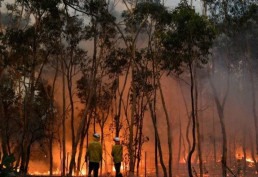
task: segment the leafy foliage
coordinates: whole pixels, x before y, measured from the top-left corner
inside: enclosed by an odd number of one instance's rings
[[[172,22],[169,29],[164,32],[162,36],[162,43],[165,50],[164,53],[164,63],[163,68],[169,70],[178,72],[182,72],[182,65],[185,63],[191,63],[194,61],[199,62],[203,64],[207,63],[207,58],[210,53],[210,49],[213,43],[213,39],[215,38],[215,29],[211,22],[206,18],[196,13],[195,10],[188,6],[187,4],[182,3],[172,12]]]

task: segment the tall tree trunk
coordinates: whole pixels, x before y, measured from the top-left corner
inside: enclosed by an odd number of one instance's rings
[[[178,150],[177,165],[177,174],[179,172],[180,166],[181,151],[182,147],[182,137],[183,139],[182,134],[182,125],[181,120],[179,115],[179,139],[178,146],[179,146]]]
[[[157,122],[155,122],[156,118],[156,114],[154,110],[151,102],[149,101],[151,100],[148,100],[149,104],[149,107],[151,115],[152,121],[154,128],[155,133],[157,141],[157,148],[159,152],[160,161],[163,171],[163,173],[164,177],[167,177],[167,172],[166,167],[164,163],[162,151],[162,147],[160,143],[160,140],[157,127]]]
[[[172,153],[172,134],[170,122],[167,109],[166,106],[166,105],[163,92],[161,86],[159,79],[158,81],[157,81],[160,93],[162,103],[165,114],[167,126],[167,133],[168,143],[169,159],[169,165],[168,163],[169,171],[169,177],[172,177],[172,170],[173,166],[172,161],[173,160],[172,155],[173,151]]]
[[[49,95],[51,103],[51,121],[49,121],[49,130],[50,134],[49,141],[49,168],[50,176],[54,175],[53,174],[53,149],[54,133],[54,127],[53,125],[55,121],[54,104],[54,100],[55,86],[58,74],[58,70],[59,66],[58,60],[56,60],[57,64],[53,81],[52,85],[52,89],[50,95]]]
[[[143,138],[142,140],[143,134],[143,122],[145,107],[146,107],[143,102],[144,100],[144,96],[142,96],[141,101],[141,105],[139,106],[140,108],[139,119],[140,119],[138,123],[139,124],[138,131],[139,129],[138,137],[137,158],[138,159],[137,162],[137,177],[139,174],[139,170],[142,154],[142,150]]]
[[[254,149],[255,145],[253,143],[252,138],[253,140],[252,133],[250,130],[249,135],[250,145],[251,151],[251,155],[252,159],[254,162],[256,173],[258,173],[258,163],[256,159],[256,154],[255,156],[256,152],[255,154],[255,147]]]
[[[194,79],[192,67],[192,62],[189,62],[190,75],[191,85],[190,83],[191,91],[191,110],[192,126],[192,147],[188,155],[188,160],[187,160],[189,176],[192,177],[193,177],[192,168],[191,159],[192,161],[192,156],[195,150],[196,142],[196,134],[195,136],[196,132],[196,119],[195,110],[194,93]]]
[[[2,100],[0,100],[0,122],[1,126],[0,124],[1,130],[0,128],[1,134],[1,147],[2,151],[1,151],[3,154],[3,156],[8,155],[7,144],[7,137],[5,132],[7,131],[6,128],[6,117],[4,109],[4,106]]]
[[[200,114],[198,112],[199,109],[198,108],[199,96],[198,91],[202,89],[199,86],[198,88],[197,73],[196,69],[197,69],[195,66],[194,70],[195,74],[194,75],[195,85],[194,83],[195,87],[195,104],[196,108],[195,109],[196,121],[196,125],[197,141],[198,142],[197,145],[199,161],[199,165],[200,177],[203,177],[203,167],[202,150],[202,143],[200,129],[200,122],[199,117],[200,119]],[[201,103],[200,106],[202,106]]]
[[[243,152],[243,156],[242,160],[244,160],[243,167],[243,176],[246,176],[247,163],[246,162],[247,157],[246,146],[246,129],[245,131],[246,127],[245,125],[244,129],[242,137],[243,135],[243,144],[242,148]]]
[[[120,92],[119,91],[120,84],[119,77],[118,77],[116,82],[117,86],[118,96],[119,97],[118,100],[118,106],[117,104],[115,108],[116,112],[114,117],[115,127],[115,133],[116,137],[119,137],[119,135],[121,127],[121,114],[122,106],[123,96],[126,88],[126,84],[128,80],[129,73],[129,69],[127,69],[127,71],[125,75],[124,84],[123,82],[122,88]]]
[[[86,116],[89,118],[86,119],[86,123],[82,130],[80,141],[79,148],[78,156],[77,161],[77,175],[79,175],[79,171],[81,171],[83,165],[82,165],[81,164],[83,149],[84,141],[86,140],[85,136],[86,138],[86,133],[88,136],[87,132],[88,134],[88,131],[90,123],[90,116]],[[83,158],[84,162],[83,164],[86,163],[85,162],[85,158],[84,160]]]
[[[156,176],[159,176],[158,158],[158,142],[157,138],[158,134],[157,133],[159,132],[155,131],[154,136],[155,134],[155,156],[154,154],[155,158],[155,170]],[[155,63],[155,55],[151,55],[153,56],[152,59],[152,84],[153,88],[157,87],[156,86],[156,81],[157,65]],[[151,109],[156,110],[157,91],[157,89],[154,89],[154,91],[153,95],[153,99],[152,104],[153,102],[153,108]],[[157,125],[157,121],[156,112],[151,112],[152,114],[153,124]],[[152,46],[150,42],[149,45],[151,52],[153,52],[152,50]],[[149,39],[151,42],[151,37],[149,36],[150,39]],[[149,99],[148,102],[150,101]],[[149,105],[150,107],[150,102]]]
[[[213,92],[216,105],[219,117],[220,123],[222,134],[223,141],[222,148],[222,157],[221,161],[222,167],[222,176],[225,177],[227,176],[227,135],[224,120],[225,120],[224,115],[224,106],[227,95],[227,92],[224,98],[222,103],[220,103],[219,99],[216,92],[215,88],[211,80],[210,84],[211,82]]]
[[[178,79],[178,84],[180,87],[181,94],[182,96],[186,111],[188,120],[187,122],[186,133],[186,139],[188,147],[187,148],[188,152],[189,152],[191,147],[191,143],[189,138],[189,134],[191,122],[191,115],[190,117],[189,112],[187,104],[185,97],[185,93],[184,95],[183,90],[179,80]]]
[[[29,165],[30,158],[31,148],[32,142],[29,142],[27,148],[27,149],[26,153],[27,151],[26,155],[25,159],[26,157],[25,164],[25,171],[27,174]]]
[[[215,131],[216,133],[215,129],[216,131],[215,126],[215,119],[214,112],[214,108],[211,109],[213,109],[212,114],[212,126],[213,132],[214,132],[212,141],[213,145],[213,151],[214,161],[214,165],[216,165],[217,161],[217,155],[216,140],[216,136]]]
[[[70,107],[71,107],[70,114],[70,119],[71,117],[70,124],[71,130],[72,148],[71,157],[70,161],[69,170],[69,176],[72,176],[72,173],[74,169],[75,165],[75,157],[77,150],[77,145],[75,143],[75,133],[74,120],[74,104],[73,100],[72,85],[73,80],[72,77],[72,63],[67,70],[68,71],[67,76],[68,93],[69,97]]]
[[[65,92],[66,88],[65,79],[65,75],[64,71],[65,72],[63,60],[61,65],[62,69],[62,97],[63,101],[62,114],[62,169],[61,176],[66,176],[66,162],[65,164],[66,160],[66,90]]]
[[[250,75],[251,92],[252,111],[254,123],[255,132],[256,148],[256,154],[258,154],[258,118],[257,114],[256,97],[256,92],[254,76],[254,72],[252,66],[253,66],[251,61],[250,60],[250,53],[249,44],[246,45],[248,45],[247,49],[247,53],[248,67]]]
[[[220,124],[222,136],[222,152],[221,163],[222,169],[221,167],[222,173],[222,177],[226,177],[227,175],[227,167],[228,169],[227,162],[227,134],[226,130],[225,123],[224,109],[226,101],[228,96],[229,88],[229,72],[230,72],[228,67],[227,70],[226,77],[225,92],[223,97],[222,95],[222,100],[220,101],[216,88],[213,82],[210,74],[215,74],[214,67],[212,67],[211,72],[209,75],[209,83],[210,83],[214,99],[214,100],[217,110]],[[214,66],[214,63],[212,63],[212,66]],[[213,60],[212,62],[214,62]]]
[[[132,97],[131,114],[131,118],[129,128],[129,144],[128,148],[130,162],[129,163],[129,177],[133,177],[134,175],[134,169],[135,153],[133,149],[134,137],[134,123],[135,119],[136,103],[136,92],[134,78],[135,70],[134,66],[135,58],[135,47],[136,47],[133,43],[132,48],[132,62],[131,66],[132,82],[131,86],[132,92]]]
[[[36,44],[35,46],[36,41],[36,37],[34,37],[33,54],[33,60],[32,67],[29,80],[30,83],[28,85],[30,86],[26,86],[24,82],[24,86],[27,90],[27,92],[24,99],[24,116],[23,114],[24,122],[24,127],[22,139],[22,143],[21,165],[20,169],[21,169],[25,175],[27,173],[29,160],[30,148],[32,142],[31,141],[32,135],[30,131],[30,122],[32,118],[32,114],[31,109],[33,109],[33,105],[35,89],[35,85],[37,82],[35,77],[36,57]],[[38,77],[39,78],[40,77],[40,73]]]
[[[53,141],[54,137],[53,133],[51,133],[49,141],[49,175],[52,176],[53,174]]]

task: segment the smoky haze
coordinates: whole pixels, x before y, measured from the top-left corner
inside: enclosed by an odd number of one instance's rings
[[[222,152],[222,143],[223,136],[221,128],[221,121],[219,117],[219,112],[215,100],[216,97],[221,105],[225,98],[225,104],[223,108],[224,120],[228,142],[228,149],[229,167],[236,167],[236,158],[243,158],[246,152],[246,158],[254,160],[258,160],[257,155],[252,158],[252,154],[256,154],[255,149],[255,133],[254,108],[257,108],[253,101],[258,99],[257,86],[257,64],[250,64],[250,60],[256,63],[258,58],[257,51],[251,50],[248,56],[244,42],[239,42],[237,45],[231,46],[228,45],[241,39],[249,32],[243,31],[229,40],[223,35],[219,36],[211,51],[208,64],[196,68],[196,85],[198,95],[197,100],[197,119],[200,136],[198,140],[200,140],[201,151],[207,170],[215,172],[220,171],[220,164]],[[166,108],[168,113],[171,129],[172,140],[173,162],[172,167],[176,175],[183,171],[187,171],[186,161],[192,144],[192,132],[190,82],[190,76],[187,66],[184,72],[178,76],[173,73],[168,74],[163,74],[161,78],[161,87],[164,95]],[[53,168],[59,175],[62,169],[62,133],[61,120],[64,116],[62,111],[63,97],[66,98],[66,115],[65,119],[66,131],[66,157],[65,161],[68,169],[71,158],[72,147],[71,120],[71,105],[69,101],[68,88],[67,81],[65,88],[65,95],[63,95],[62,74],[60,70],[55,84],[54,93],[55,104],[58,110],[57,117],[60,119],[56,126],[58,128],[53,149]],[[140,168],[140,174],[148,173],[155,174],[155,132],[148,105],[143,118],[143,133],[142,137],[144,141],[142,149]],[[109,115],[102,134],[103,140],[103,173],[114,173],[112,158],[110,154],[115,134],[114,118],[119,103],[112,103],[113,109]],[[122,97],[121,126],[120,136],[125,150],[123,167],[122,170],[127,171],[129,167],[128,158],[128,137],[129,127],[128,123],[131,115],[130,107],[126,110],[126,104],[128,104],[131,82],[131,72],[126,83],[125,92]],[[32,145],[31,156],[29,166],[29,173],[38,174],[36,172],[48,174],[49,166],[49,159],[48,148],[37,142]],[[156,108],[158,132],[162,149],[162,153],[166,167],[168,168],[168,127],[164,109],[159,91],[157,91],[157,102]],[[71,91],[74,105],[74,122],[75,132],[79,128],[85,106],[78,97],[77,92],[77,81],[82,77],[79,66],[73,76]],[[94,132],[102,132],[97,121],[91,121],[83,146],[80,174],[84,175],[87,169],[84,157],[86,152],[88,142],[92,140],[92,135]],[[93,58],[94,53],[94,41],[84,41],[79,44],[79,47],[87,52],[87,56],[85,60]],[[55,69],[51,64],[44,68],[42,77],[51,86],[54,80]],[[126,9],[120,1],[113,4],[110,8],[116,16],[119,22],[122,18],[120,15],[122,10]],[[139,51],[147,45],[146,35],[141,35],[137,38],[136,47]],[[194,154],[193,163],[196,170],[198,167],[198,151],[196,147]],[[119,91],[122,90],[125,75],[119,77]],[[175,7],[178,2],[172,1],[165,2],[171,9]],[[7,15],[2,15],[2,25],[8,24],[9,20]],[[104,76],[102,81],[105,83],[111,82],[112,78]],[[198,1],[195,1],[196,9],[203,4]],[[122,48],[126,46],[122,41],[116,47]],[[257,49],[257,40],[252,47]],[[252,82],[254,85],[254,90],[255,94],[252,93]],[[215,93],[211,86],[211,82],[214,85]],[[101,110],[95,110],[95,112],[100,114]],[[134,134],[138,130],[134,127]],[[253,74],[253,82],[251,79],[251,74]],[[87,91],[91,88],[84,88]],[[117,96],[121,92],[116,92]],[[158,167],[161,172],[160,164]]]

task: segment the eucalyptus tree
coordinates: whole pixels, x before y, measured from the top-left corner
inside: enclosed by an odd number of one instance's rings
[[[32,128],[30,123],[32,122],[34,117],[33,112],[29,109],[33,109],[33,105],[36,88],[36,86],[39,82],[42,76],[42,72],[45,65],[49,58],[49,55],[44,48],[43,28],[41,28],[43,18],[49,14],[54,15],[57,10],[58,1],[15,1],[14,4],[8,4],[8,9],[12,10],[12,11],[16,10],[17,14],[13,18],[16,22],[11,26],[7,28],[5,32],[5,36],[3,42],[8,48],[8,60],[13,60],[17,61],[12,65],[12,67],[21,81],[23,80],[22,87],[23,92],[24,106],[21,110],[21,119],[24,125],[22,128],[22,131],[20,141],[20,146],[21,164],[20,162],[21,171],[27,172],[31,143],[31,133],[30,129]],[[23,19],[23,17],[27,17],[27,21],[20,20],[20,23],[17,23],[17,19]],[[29,23],[31,19],[32,23]]]
[[[167,124],[167,132],[169,155],[168,167],[169,171],[169,176],[172,176],[172,140],[171,127],[162,91],[160,81],[161,76],[162,78],[161,57],[160,52],[162,48],[160,44],[160,35],[163,30],[166,29],[167,25],[171,23],[171,15],[167,9],[162,5],[158,3],[151,3],[147,2],[137,4],[135,11],[136,18],[144,24],[142,28],[142,36],[146,37],[146,41],[147,45],[142,52],[142,56],[141,60],[137,59],[136,71],[143,74],[138,74],[136,78],[141,79],[139,84],[141,87],[140,93],[144,93],[143,98],[147,100],[148,105],[154,127],[155,135],[155,155],[156,175],[158,175],[158,156],[157,152],[159,152],[159,157],[160,161],[163,171],[163,175],[167,176],[166,166],[163,159],[162,148],[159,136],[157,125],[158,120],[156,116],[156,108],[157,94],[157,90],[160,90],[160,95],[166,116]]]
[[[107,152],[106,143],[105,145],[104,137],[107,137],[107,135],[112,135],[108,132],[104,132],[104,129],[106,124],[108,120],[111,116],[113,97],[113,95],[112,82],[103,81],[106,80],[102,78],[103,80],[98,84],[96,92],[96,121],[99,125],[101,133],[101,143],[103,147],[104,154],[103,158],[104,156],[106,160],[105,161],[104,160],[106,169],[107,169],[108,165],[108,161],[107,160],[109,152]],[[102,167],[101,169],[101,175],[102,173]]]
[[[81,64],[82,78],[80,82],[80,90],[81,99],[85,103],[85,107],[82,114],[82,118],[77,129],[77,132],[73,132],[73,143],[72,160],[70,164],[69,171],[69,175],[71,175],[73,170],[75,161],[76,149],[80,139],[81,139],[81,146],[84,139],[82,135],[87,133],[89,124],[91,120],[87,116],[92,115],[97,108],[98,105],[95,104],[97,94],[96,92],[99,84],[101,85],[102,81],[101,79],[103,76],[99,73],[102,73],[101,63],[107,54],[109,50],[113,41],[109,39],[114,37],[114,29],[111,24],[114,19],[109,13],[107,8],[107,4],[103,1],[91,1],[87,2],[71,1],[63,1],[67,9],[68,16],[70,16],[68,8],[73,8],[76,12],[81,14],[87,18],[84,22],[85,22],[84,34],[81,39],[77,41],[92,42],[92,48],[86,48],[92,56],[90,57],[81,57],[80,64]],[[76,39],[76,36],[74,36],[70,39],[72,40]],[[94,130],[95,131],[96,124],[94,124]],[[87,84],[89,87],[85,88]],[[76,35],[76,32],[72,33]]]
[[[120,31],[124,41],[126,45],[126,49],[121,50],[128,54],[127,59],[131,57],[135,58],[135,39],[132,40],[128,34],[128,38],[124,36],[123,29],[119,25],[114,21],[115,19],[116,18],[112,17],[108,11],[107,5],[102,1],[94,1],[96,2],[91,2],[85,3],[85,10],[86,10],[85,14],[90,15],[90,22],[94,31],[92,31],[93,47],[92,65],[91,82],[92,87],[90,95],[91,95],[89,101],[92,99],[93,95],[95,95],[94,91],[96,87],[96,82],[98,70],[97,69],[100,57],[98,58],[97,48],[98,34],[100,27],[106,27],[107,24],[111,26],[116,26],[118,31]],[[132,109],[131,119],[130,124],[131,124],[130,133],[130,141],[129,145],[130,145],[129,149],[130,151],[129,153],[132,160],[130,162],[130,171],[133,171],[133,160],[134,156],[132,151],[133,149],[132,145],[133,141],[133,134],[134,110]],[[115,116],[117,124],[117,133],[119,129],[120,119],[120,115],[121,107],[119,107],[120,111],[118,111],[118,117],[116,114]],[[114,51],[114,49],[112,49],[112,51],[107,58],[109,58],[109,59],[116,54],[118,50]],[[121,104],[122,94],[119,101],[119,104]],[[114,81],[116,86],[116,84],[118,80],[116,78]],[[84,113],[86,114],[87,112],[87,108],[86,108]],[[135,101],[134,102],[133,100],[134,106],[132,107],[135,107]],[[78,8],[77,3],[76,6],[72,6]],[[128,20],[127,22],[133,22]],[[133,47],[133,50],[131,50],[131,47]],[[133,45],[129,44],[132,42]],[[99,52],[100,52],[101,55],[101,49]],[[129,16],[125,16],[123,17],[127,17]],[[136,33],[136,37],[138,36]],[[126,30],[129,29],[128,27]],[[133,93],[135,93],[134,90]],[[113,28],[108,28],[111,29]]]
[[[231,54],[231,70],[234,76],[235,80],[238,84],[236,88],[240,95],[241,103],[244,108],[246,103],[250,103],[250,106],[246,107],[250,109],[250,117],[253,124],[251,124],[246,120],[242,126],[241,135],[242,138],[240,139],[242,148],[244,162],[243,167],[243,174],[247,176],[247,166],[246,162],[247,158],[247,152],[251,150],[251,156],[254,161],[257,170],[257,160],[255,159],[254,152],[252,152],[252,149],[256,149],[256,155],[257,153],[257,104],[256,106],[257,99],[256,95],[257,95],[256,89],[257,85],[257,72],[255,71],[257,67],[257,51],[254,46],[256,46],[258,42],[257,33],[258,35],[258,27],[257,23],[258,11],[258,5],[253,3],[243,3],[235,4],[232,8],[235,6],[239,7],[239,10],[235,9],[234,11],[235,15],[232,19],[234,28],[232,28],[231,49],[235,52]],[[250,135],[250,131],[246,130],[255,130],[251,132],[253,138],[249,141],[246,141]],[[251,148],[250,141],[256,142],[256,146]],[[245,94],[250,92],[250,94]],[[249,99],[245,97],[251,98]]]
[[[15,94],[15,80],[10,77],[6,74],[3,74],[0,81],[1,81],[0,91],[1,93],[0,95],[1,115],[0,119],[1,123],[1,152],[3,153],[1,157],[7,156],[14,153],[15,151],[15,147],[11,145],[16,141],[17,141],[16,136],[19,132],[19,126],[17,118],[16,118],[19,113],[18,114],[17,104],[19,100],[19,96]]]
[[[122,92],[120,92],[120,102],[117,104],[121,105],[121,97],[123,96],[121,93],[123,93],[129,75],[131,82],[129,86],[128,99],[124,107],[124,111],[128,128],[129,135],[128,136],[128,140],[127,147],[128,145],[129,163],[129,175],[133,175],[135,167],[136,157],[134,149],[134,141],[135,137],[142,138],[135,134],[138,130],[134,123],[136,121],[136,117],[140,116],[141,118],[144,114],[144,105],[145,103],[140,106],[140,99],[137,99],[137,95],[140,93],[142,94],[142,90],[138,87],[136,82],[138,77],[137,75],[143,71],[138,70],[139,65],[143,58],[143,54],[137,47],[137,45],[144,42],[140,40],[141,38],[140,32],[141,33],[148,18],[148,16],[141,16],[139,11],[137,11],[137,6],[142,3],[135,2],[123,1],[126,8],[122,15],[121,22],[114,25],[118,28],[117,29],[121,35],[121,39],[124,43],[125,46],[123,51],[127,54],[126,60],[123,60],[122,66],[126,66],[125,63],[127,63],[127,67],[125,72],[126,74],[124,80],[124,84],[122,84]],[[118,110],[118,114],[116,114],[116,119],[118,123],[120,119],[120,110]],[[138,111],[142,112],[141,115],[137,115]],[[120,26],[119,23],[124,23],[124,26]],[[129,111],[129,107],[130,109],[130,114]]]
[[[82,20],[81,20],[76,17],[68,17],[65,25],[63,34],[65,39],[64,39],[67,43],[65,46],[65,50],[63,54],[63,60],[62,60],[64,68],[63,73],[65,77],[67,86],[69,105],[69,110],[71,134],[72,147],[71,158],[69,168],[69,175],[72,175],[72,172],[75,166],[75,157],[77,149],[77,145],[79,143],[74,141],[76,141],[75,136],[75,131],[77,126],[75,124],[75,102],[74,98],[75,92],[74,80],[80,73],[80,64],[81,60],[85,59],[86,53],[86,51],[85,51],[79,47],[79,43],[83,40],[85,35],[85,31],[83,29],[83,25]]]
[[[192,145],[187,159],[188,169],[189,176],[193,177],[192,166],[192,156],[195,150],[196,144],[196,109],[194,91],[195,80],[194,79],[194,73],[193,66],[198,65],[206,64],[215,35],[214,28],[207,18],[201,16],[194,11],[189,5],[183,2],[174,10],[172,16],[173,22],[170,27],[170,30],[165,31],[163,36],[163,40],[162,42],[166,51],[166,56],[164,56],[164,69],[171,71],[180,71],[181,68],[183,72],[185,67],[189,69],[190,79],[191,108],[192,132]]]
[[[62,121],[63,123],[61,127],[61,121],[60,116],[65,120],[65,114],[61,115],[60,114],[58,107],[59,106],[57,102],[56,97],[59,92],[56,91],[56,86],[58,83],[57,79],[60,74],[61,67],[60,66],[62,56],[64,51],[66,51],[64,46],[62,43],[62,37],[64,25],[64,20],[65,16],[63,11],[53,6],[51,12],[44,16],[41,26],[44,30],[42,33],[42,37],[46,54],[46,56],[49,56],[49,59],[45,68],[43,71],[45,75],[44,77],[48,78],[49,86],[45,89],[48,90],[47,95],[50,100],[50,117],[48,121],[47,132],[49,155],[49,172],[51,176],[53,173],[53,165],[54,157],[53,151],[54,145],[58,138],[59,134],[59,127],[63,128],[62,134],[63,138],[62,144],[65,144],[65,139],[66,137],[64,125],[65,121]],[[65,146],[63,146],[63,151],[65,155],[66,153]],[[67,108],[64,108],[63,112],[67,112],[64,110]]]
[[[222,150],[222,175],[226,177],[228,168],[227,161],[227,146],[228,142],[227,137],[227,131],[225,123],[225,105],[229,94],[230,82],[229,78],[233,75],[234,71],[239,63],[239,61],[244,61],[243,58],[246,58],[247,63],[250,58],[253,57],[248,56],[250,51],[248,45],[249,41],[247,36],[253,35],[254,24],[253,17],[255,17],[254,9],[252,5],[256,1],[248,1],[244,2],[236,0],[228,1],[211,1],[209,4],[211,16],[215,23],[219,33],[219,36],[216,41],[214,51],[213,50],[214,55],[213,59],[217,58],[215,62],[214,59],[211,66],[210,77],[210,81],[212,90],[214,95],[214,99],[217,109],[220,122],[223,139]],[[216,87],[214,77],[221,77],[221,81],[225,82],[224,86],[223,91],[218,87]],[[254,113],[254,118],[256,146],[257,148],[257,119]],[[219,64],[223,64],[226,72],[214,72],[219,70],[220,66]],[[244,45],[239,45],[239,39],[244,40]],[[248,27],[252,27],[246,31],[249,31],[248,35],[245,34],[245,29],[250,28]],[[255,105],[255,100],[253,100],[254,105]],[[251,7],[249,12],[249,7]],[[252,70],[249,68],[250,72]]]

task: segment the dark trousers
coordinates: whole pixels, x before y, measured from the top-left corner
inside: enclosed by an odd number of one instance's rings
[[[121,162],[119,163],[114,164],[116,172],[116,177],[119,177],[120,174]]]
[[[88,176],[92,176],[91,175],[92,170],[93,172],[94,177],[98,177],[98,175],[99,163],[95,162],[89,162],[89,167]]]

